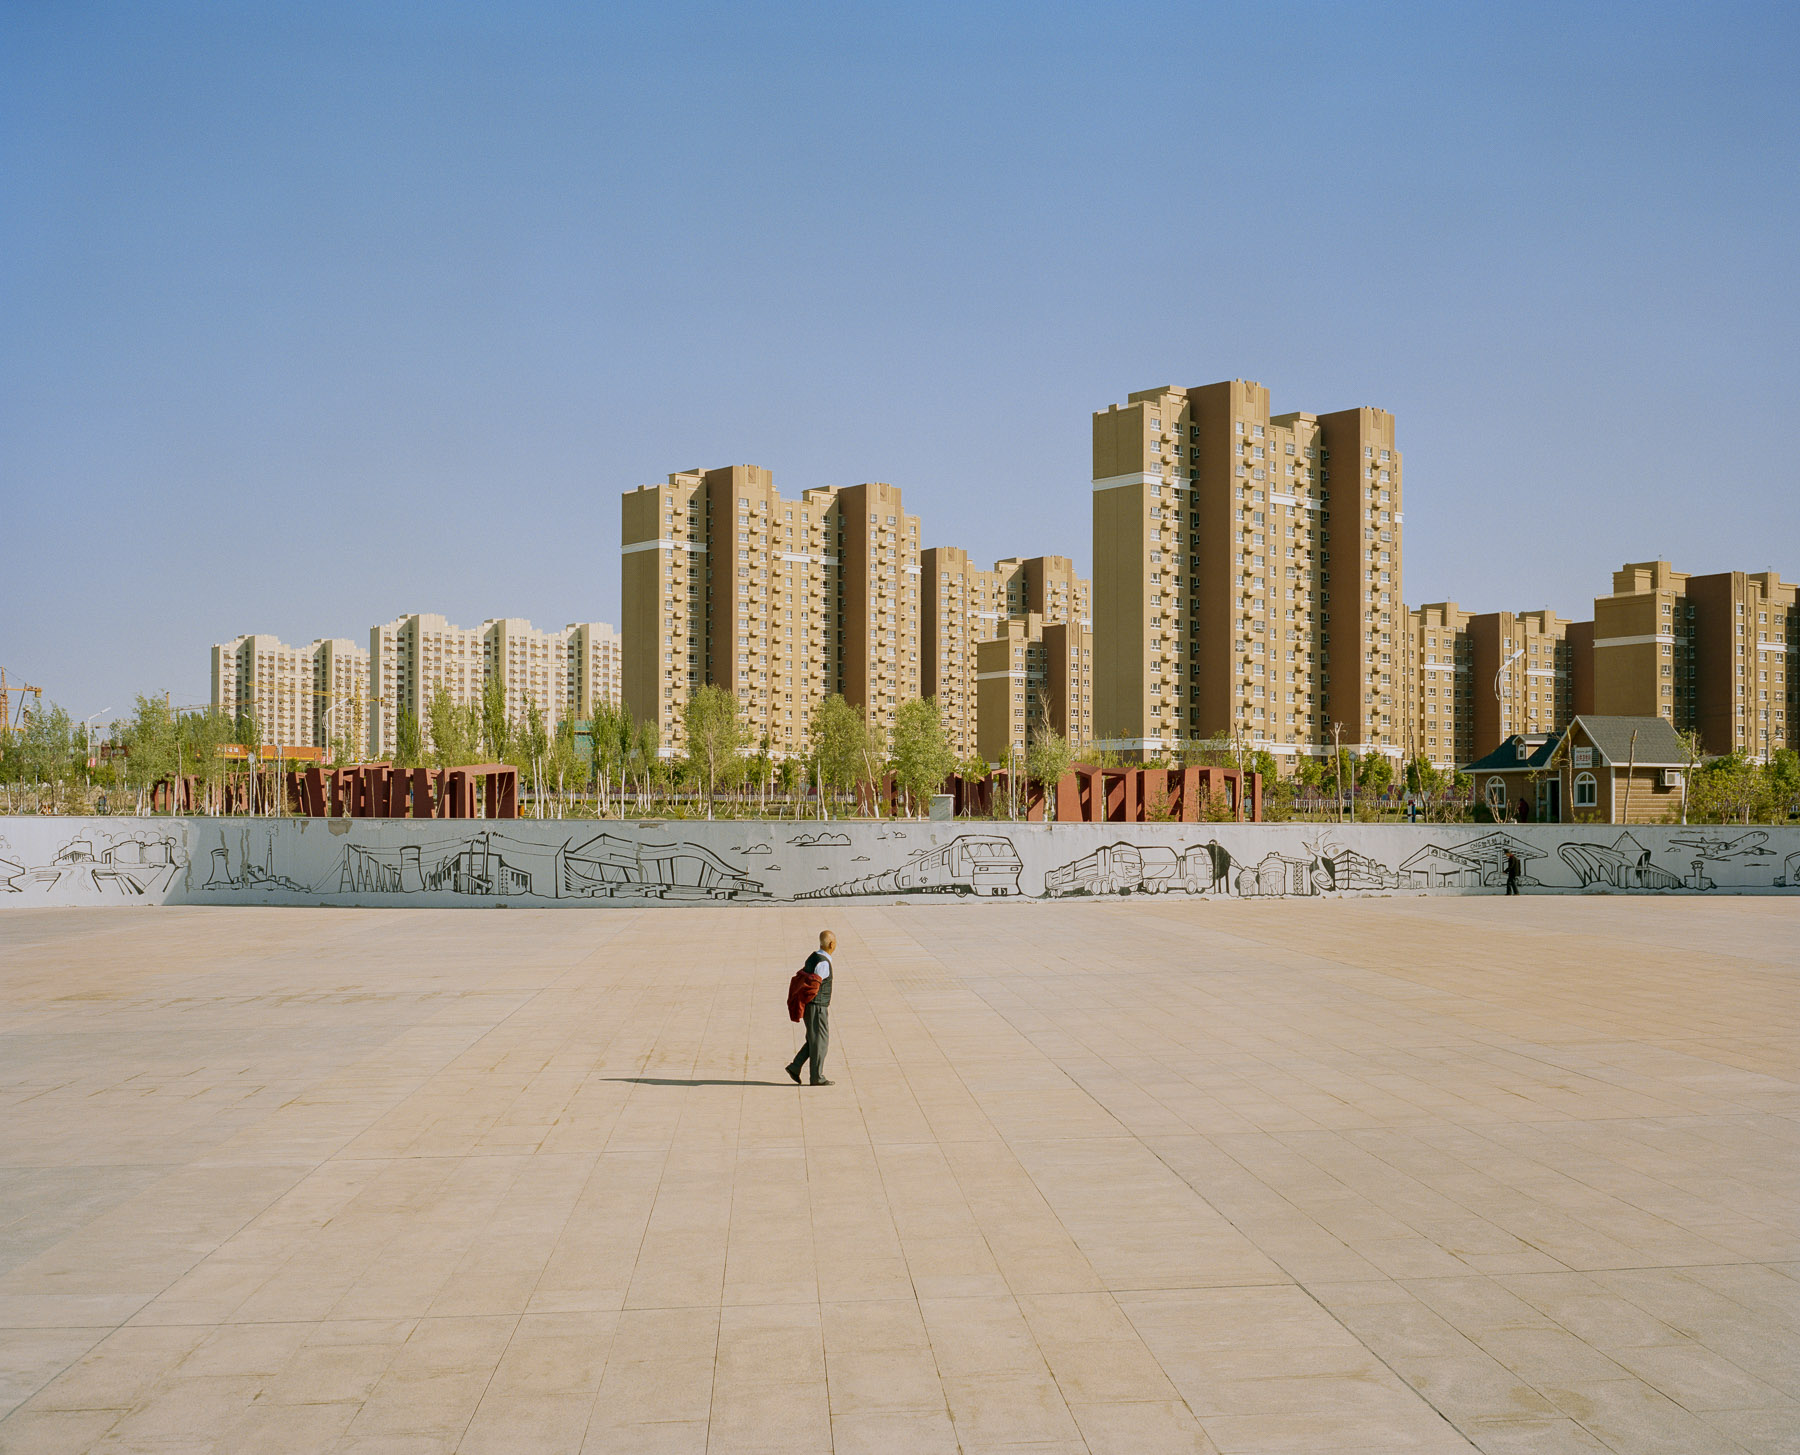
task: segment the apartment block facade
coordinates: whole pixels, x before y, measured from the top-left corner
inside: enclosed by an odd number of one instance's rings
[[[1538,735],[1563,728],[1573,717],[1574,645],[1567,637],[1571,623],[1548,609],[1522,613],[1500,612],[1475,615],[1468,620],[1473,714],[1473,757],[1485,756],[1514,734]]]
[[[767,469],[743,465],[672,473],[665,484],[641,487],[622,496],[623,703],[635,720],[654,722],[663,754],[683,752],[685,704],[701,684],[719,685],[738,697],[753,739],[779,757],[805,753],[814,709],[825,697],[837,692],[889,727],[898,704],[920,693],[919,521],[904,511],[900,489],[884,482],[807,490],[796,500],[780,496]]]
[[[407,716],[418,726],[421,740],[428,740],[427,721],[430,701],[441,686],[455,705],[480,704],[489,677],[501,682],[509,723],[524,725],[535,706],[552,732],[563,718],[588,719],[596,701],[618,702],[621,654],[618,634],[605,622],[572,623],[557,631],[544,631],[519,618],[490,618],[476,628],[460,628],[435,613],[405,615],[371,629],[367,673],[373,688],[369,704],[367,746],[371,758],[391,757],[400,746],[400,721]]]
[[[1422,605],[1408,612],[1407,678],[1405,691],[1409,724],[1408,759],[1419,756],[1439,769],[1455,769],[1475,759],[1474,683],[1468,627],[1473,615],[1450,601]]]
[[[566,625],[570,711],[578,721],[590,721],[598,705],[619,707],[621,700],[622,648],[620,635],[611,625],[603,622],[579,622]]]
[[[1695,731],[1708,754],[1742,751],[1761,761],[1782,747],[1800,748],[1800,681],[1795,680],[1800,631],[1795,586],[1773,572],[1696,575],[1676,571],[1668,561],[1629,563],[1613,574],[1613,593],[1594,601],[1592,653],[1593,710],[1599,714],[1659,716],[1681,731]]]
[[[1091,740],[1093,672],[1092,629],[1078,622],[1048,621],[1036,611],[1001,622],[998,635],[976,644],[977,737],[974,748],[981,758],[993,765],[1023,764],[1029,746],[1044,726],[1078,746]]]
[[[1271,416],[1267,389],[1252,381],[1234,380],[1191,389],[1172,387],[1143,391],[1093,416],[1093,582],[1096,736],[1101,746],[1152,757],[1192,742],[1230,737],[1287,756],[1330,751],[1336,729],[1346,747],[1400,754],[1405,738],[1408,622],[1402,595],[1402,464],[1391,413],[1374,408]]]
[[[1037,614],[1044,624],[1066,623],[1081,631],[1092,627],[1090,583],[1076,574],[1072,560],[1062,556],[1005,559],[988,571],[975,566],[966,552],[954,547],[933,547],[921,552],[921,694],[937,701],[955,751],[961,757],[980,751],[978,664],[979,645],[1004,630],[1005,623]],[[1091,737],[1091,720],[1073,719],[1082,743]]]
[[[359,748],[364,734],[368,677],[368,653],[347,639],[318,639],[305,646],[292,646],[269,634],[248,634],[211,648],[211,708],[230,717],[253,716],[263,742],[272,745],[330,747],[344,737]]]

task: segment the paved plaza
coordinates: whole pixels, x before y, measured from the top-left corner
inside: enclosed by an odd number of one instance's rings
[[[1800,900],[1614,897],[1164,901],[608,911],[167,909],[0,912],[0,1452],[616,1452],[621,1455],[1012,1452],[1800,1452]],[[825,925],[840,936],[828,1088],[796,1089],[781,1072],[797,1042],[783,1002],[788,978]]]

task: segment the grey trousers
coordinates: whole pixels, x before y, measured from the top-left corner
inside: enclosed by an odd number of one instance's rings
[[[823,1003],[815,998],[803,1010],[803,1024],[805,1032],[805,1041],[799,1053],[789,1067],[790,1073],[797,1076],[810,1059],[810,1081],[816,1083],[824,1079],[823,1069],[829,1041],[829,1001]]]

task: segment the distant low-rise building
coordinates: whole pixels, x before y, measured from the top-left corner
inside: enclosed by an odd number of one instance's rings
[[[1563,731],[1512,735],[1487,755],[1467,765],[1477,796],[1498,817],[1550,822],[1661,823],[1680,809],[1688,760],[1683,742],[1666,718],[1659,716],[1578,716]],[[1566,732],[1570,748],[1566,756],[1559,752]]]

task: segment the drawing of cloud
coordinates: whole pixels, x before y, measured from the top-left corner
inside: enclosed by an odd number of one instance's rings
[[[770,845],[766,843],[746,845],[745,847],[738,851],[747,855],[763,855],[772,853]]]
[[[804,847],[847,847],[850,843],[849,835],[841,833],[820,833],[818,834],[803,834],[789,841],[792,845]]]

